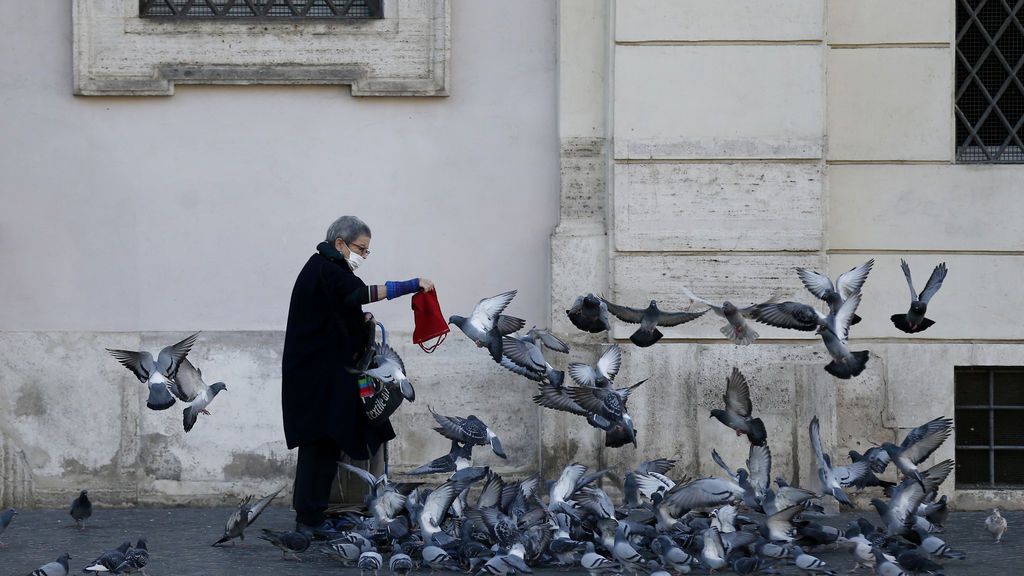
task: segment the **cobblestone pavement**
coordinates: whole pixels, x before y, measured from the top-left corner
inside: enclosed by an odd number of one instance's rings
[[[274,547],[257,538],[258,528],[289,529],[293,527],[293,514],[285,507],[275,507],[267,510],[250,532],[245,547],[214,548],[209,545],[222,534],[223,525],[231,510],[227,508],[179,508],[97,509],[85,530],[77,530],[66,510],[23,510],[2,537],[7,548],[0,548],[0,576],[23,576],[66,551],[72,555],[72,573],[80,573],[85,564],[122,541],[146,536],[152,557],[147,572],[152,576],[230,576],[356,574],[356,569],[344,569],[312,549],[303,555],[304,562],[285,561]],[[993,544],[983,525],[987,512],[951,513],[942,538],[955,547],[970,554],[966,561],[946,561],[944,571],[948,576],[967,575],[1024,575],[1024,512],[1007,512],[1009,527],[1002,544]],[[829,562],[837,571],[846,572],[854,565],[846,552],[828,549],[811,552]],[[844,525],[850,515],[825,521],[833,525]],[[873,512],[864,512],[866,518],[877,520]],[[783,573],[797,574],[790,566]],[[567,573],[544,570],[552,574]]]

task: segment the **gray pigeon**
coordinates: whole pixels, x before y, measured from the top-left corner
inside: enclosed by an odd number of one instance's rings
[[[816,297],[827,303],[831,314],[835,315],[845,301],[855,294],[860,292],[874,264],[873,258],[863,264],[841,274],[836,280],[835,284],[824,274],[798,267],[796,271],[801,281],[807,290]],[[853,314],[850,325],[860,322],[860,317]]]
[[[580,567],[587,571],[589,576],[603,576],[607,574],[616,573],[620,572],[621,568],[619,564],[597,553],[593,542],[586,542],[586,551],[580,559]]]
[[[703,531],[703,547],[700,553],[701,562],[712,571],[720,569],[727,565],[725,548],[719,531],[715,528],[711,527]]]
[[[613,344],[605,350],[594,366],[577,362],[568,364],[568,371],[573,381],[580,386],[606,388],[610,387],[621,366],[622,353],[618,344]]]
[[[626,407],[631,392],[646,382],[646,379],[626,388],[617,388],[571,387],[567,389],[567,393],[572,400],[585,410],[609,423],[609,428],[620,426],[625,432],[627,439],[636,447],[637,443],[634,425],[631,417],[628,413]]]
[[[482,446],[489,444],[496,455],[502,458],[507,458],[497,435],[490,430],[487,425],[474,415],[470,415],[466,418],[443,416],[430,409],[431,413],[440,426],[434,430],[451,440],[473,445]]]
[[[388,566],[391,573],[395,576],[405,576],[415,569],[415,565],[412,559],[409,555],[399,552],[397,553],[393,553],[389,559]]]
[[[853,505],[848,496],[843,490],[843,485],[838,474],[832,467],[830,457],[823,450],[820,435],[820,426],[818,418],[814,416],[809,426],[810,441],[817,468],[817,473],[820,484],[820,495],[831,494],[842,504],[852,507]],[[856,467],[860,474],[871,471],[865,461],[851,465]],[[844,473],[845,477],[855,476],[857,472],[852,473]],[[847,485],[853,484],[850,481]]]
[[[1007,528],[1007,523],[1006,518],[1002,517],[998,508],[994,508],[991,515],[986,518],[985,525],[987,530],[993,537],[995,543],[1001,543],[1001,539]]]
[[[502,358],[502,337],[516,332],[523,328],[525,321],[519,318],[503,315],[503,311],[511,302],[517,294],[517,290],[511,290],[489,298],[482,299],[475,307],[470,317],[466,317],[455,315],[450,316],[449,323],[454,324],[479,347],[487,347],[494,361],[500,363]]]
[[[745,318],[753,316],[753,312],[761,305],[773,303],[773,299],[761,304],[756,304],[743,308],[737,308],[731,301],[724,301],[722,305],[716,305],[695,295],[684,286],[683,291],[690,300],[708,305],[715,314],[725,319],[727,323],[719,329],[723,335],[735,344],[742,345],[748,345],[758,340],[759,334],[747,324]]]
[[[786,301],[781,303],[769,302],[756,305],[751,313],[751,318],[764,324],[780,328],[804,331],[814,331],[820,328],[827,328],[830,316],[823,314],[812,306],[798,302]]]
[[[643,310],[614,304],[602,298],[602,302],[606,305],[609,312],[623,322],[640,325],[638,329],[630,336],[630,340],[639,347],[649,347],[661,339],[663,335],[656,327],[674,327],[691,321],[703,315],[707,310],[699,312],[666,312],[659,309],[655,300],[651,300],[649,306]]]
[[[31,572],[28,576],[67,576],[69,572],[69,567],[68,562],[71,557],[68,553],[63,553],[56,561],[48,563]]]
[[[912,537],[916,518],[915,511],[923,500],[927,492],[938,488],[946,479],[953,468],[953,460],[945,460],[920,473],[921,481],[910,477],[906,478],[891,491],[892,496],[888,503],[876,498],[870,501],[885,523],[886,533],[890,536],[905,536]]]
[[[891,316],[891,320],[896,327],[905,333],[917,333],[925,330],[935,323],[931,320],[925,317],[929,301],[941,287],[947,273],[947,269],[944,262],[935,267],[923,290],[918,294],[914,289],[909,265],[901,258],[901,267],[905,276],[911,295],[911,302],[909,310],[904,314],[895,314]]]
[[[290,558],[301,562],[301,558],[298,557],[297,553],[305,552],[310,547],[310,539],[305,535],[301,533],[293,531],[275,531],[268,529],[261,529],[261,533],[258,537],[269,542],[282,551],[284,560]]]
[[[17,510],[13,508],[9,508],[0,513],[0,536],[1,538],[4,532],[13,520],[14,516],[18,514]],[[7,546],[0,540],[0,549]]]
[[[857,292],[845,300],[828,327],[818,329],[817,333],[821,336],[824,344],[832,359],[830,363],[823,368],[838,379],[848,379],[859,375],[865,369],[870,354],[866,351],[850,351],[848,344],[849,329],[855,312],[861,300],[861,293]]]
[[[143,576],[146,576],[145,568],[148,563],[149,557],[149,552],[145,538],[140,538],[135,545],[126,551],[124,560],[113,572],[116,574],[132,574],[139,571]]]
[[[953,423],[951,419],[938,417],[912,430],[898,447],[891,443],[883,443],[882,447],[902,474],[915,479],[923,485],[924,481],[919,472],[917,465],[924,461],[942,445],[952,432]]]
[[[816,557],[805,553],[800,546],[794,546],[792,549],[794,557],[793,563],[799,569],[805,573],[825,574],[830,576],[834,576],[838,573],[830,568],[827,563]]]
[[[568,317],[574,326],[586,332],[593,333],[599,333],[609,329],[607,304],[590,292],[585,296],[577,297],[571,308],[565,311]]]
[[[365,576],[365,572],[369,572],[376,576],[383,565],[383,558],[379,553],[373,550],[369,550],[361,553],[361,554],[357,561],[357,567],[359,570],[361,576]]]
[[[446,535],[441,528],[456,497],[470,485],[466,482],[459,480],[449,480],[431,492],[426,498],[421,509],[418,514],[420,529],[423,542],[429,546],[445,543],[439,542],[434,538],[445,539]],[[424,560],[427,560],[425,547],[424,552]],[[452,540],[449,536],[446,540]]]
[[[199,414],[211,415],[207,408],[219,392],[226,390],[226,385],[222,382],[216,382],[208,387],[204,381],[200,370],[193,365],[188,359],[184,358],[179,365],[176,376],[169,386],[171,393],[177,398],[188,405],[183,412],[183,426],[186,433],[192,429],[197,421]]]
[[[80,529],[84,528],[85,522],[92,514],[92,504],[88,497],[88,490],[81,490],[79,496],[71,502],[70,514]]]
[[[125,555],[131,547],[131,541],[125,541],[118,547],[112,550],[107,551],[83,568],[83,573],[102,573],[113,572],[117,570],[125,560]]]
[[[872,547],[872,552],[876,558],[875,573],[879,576],[911,576],[906,572],[894,561],[886,557],[880,549]]]
[[[235,538],[240,539],[244,545],[244,530],[252,525],[264,510],[284,488],[283,487],[253,503],[253,496],[249,495],[242,499],[237,509],[231,514],[226,523],[223,536],[211,546],[219,546],[229,541],[233,543]]]
[[[450,473],[470,467],[472,465],[471,454],[473,445],[467,443],[463,444],[452,439],[450,452],[410,471],[406,474],[413,475],[445,473]]]
[[[545,331],[541,331],[533,328],[526,335],[518,337],[504,336],[502,362],[507,358],[517,365],[542,377],[530,379],[540,380],[544,378],[556,385],[561,385],[564,380],[564,373],[553,368],[546,360],[541,349],[542,345],[551,349],[562,352],[568,352],[568,346],[558,338]]]
[[[646,562],[643,557],[635,548],[627,538],[627,534],[628,524],[622,522],[616,530],[614,544],[612,548],[612,554],[615,559],[622,567],[624,571],[632,572],[634,574],[641,571],[646,571]]]
[[[132,351],[112,349],[106,350],[125,367],[134,373],[141,382],[147,385],[149,392],[147,407],[153,410],[164,410],[169,408],[174,404],[175,400],[169,389],[175,379],[179,367],[195,342],[199,333],[197,332],[175,344],[162,349],[155,361],[151,353],[147,351]]]
[[[339,462],[340,467],[354,474],[366,483],[369,489],[365,499],[367,508],[376,520],[378,528],[387,528],[405,508],[406,496],[400,493],[393,484],[389,482],[386,474],[376,477],[368,471],[344,462]]]
[[[762,446],[767,443],[767,433],[762,420],[758,418],[751,418],[752,408],[749,386],[745,376],[734,366],[726,384],[726,390],[723,398],[725,409],[711,409],[710,415],[735,431],[736,435],[746,435],[751,444]]]
[[[383,343],[375,343],[372,349],[373,363],[374,367],[360,372],[383,385],[395,385],[403,397],[410,402],[415,401],[415,392],[411,383],[406,375],[404,363],[396,351],[388,345]]]

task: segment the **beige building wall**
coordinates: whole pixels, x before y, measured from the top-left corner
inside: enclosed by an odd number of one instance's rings
[[[1024,167],[954,164],[953,70],[954,2],[924,0],[911,2],[795,0],[761,1],[613,0],[601,11],[589,2],[562,0],[562,22],[604,18],[589,29],[605,37],[603,51],[573,52],[597,42],[561,28],[561,65],[587,63],[604,82],[604,92],[560,78],[560,103],[602,96],[605,105],[591,107],[591,124],[604,126],[601,159],[591,171],[605,211],[592,217],[565,214],[566,193],[579,178],[573,128],[562,125],[563,223],[585,219],[605,234],[608,268],[587,266],[554,251],[553,278],[555,303],[572,293],[605,290],[619,303],[641,307],[653,298],[669,310],[694,307],[679,288],[685,285],[706,298],[746,305],[774,295],[811,302],[792,269],[797,265],[827,271],[832,277],[870,258],[876,259],[850,345],[872,352],[868,368],[860,378],[840,382],[821,370],[829,358],[819,340],[811,335],[756,325],[762,341],[745,349],[724,341],[712,316],[665,331],[666,338],[652,348],[638,349],[626,342],[623,384],[651,376],[653,381],[630,399],[641,448],[602,453],[596,433],[586,445],[607,464],[621,467],[649,457],[679,458],[689,474],[713,474],[712,447],[737,466],[746,458],[747,442],[708,418],[708,409],[718,405],[730,367],[738,366],[751,380],[755,409],[768,426],[776,474],[813,484],[806,426],[815,414],[822,420],[825,448],[842,460],[848,451],[902,438],[908,429],[937,416],[953,417],[953,374],[955,365],[1021,365],[1021,311],[1009,306],[1022,271],[1019,189]],[[907,289],[898,264],[906,257],[921,287],[937,262],[946,261],[951,273],[928,313],[938,324],[915,337],[895,330],[888,316],[907,309]],[[980,506],[993,499],[1021,506],[1019,494],[955,490],[952,477],[942,488],[962,507]],[[610,335],[622,343],[636,327],[616,323]],[[953,438],[933,458],[953,458]],[[564,242],[585,246],[585,240],[563,233]],[[602,272],[599,282],[587,276],[587,268]]]

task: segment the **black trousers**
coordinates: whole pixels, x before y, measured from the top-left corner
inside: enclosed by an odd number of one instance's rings
[[[293,507],[296,512],[296,522],[317,528],[325,519],[325,512],[328,506],[332,488],[338,469],[338,463],[342,450],[330,439],[323,439],[315,443],[299,446],[293,496]]]

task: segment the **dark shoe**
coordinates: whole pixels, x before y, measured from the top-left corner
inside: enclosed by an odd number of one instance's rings
[[[300,533],[312,539],[325,540],[329,540],[335,537],[339,534],[332,522],[326,519],[322,524],[316,527],[300,523],[296,524],[295,531]]]

